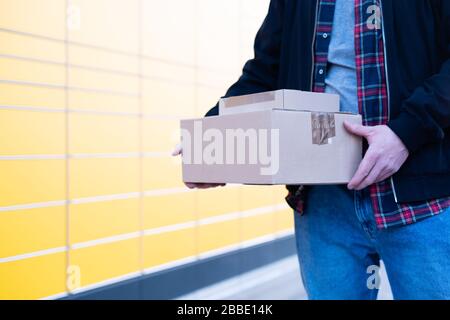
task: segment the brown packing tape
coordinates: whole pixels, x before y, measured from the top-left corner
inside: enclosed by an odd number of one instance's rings
[[[332,113],[322,113],[312,112],[311,115],[312,140],[312,143],[318,145],[325,145],[329,143],[329,138],[335,137],[336,133],[335,126],[335,115]]]
[[[225,108],[229,108],[234,107],[245,105],[259,103],[264,102],[275,101],[276,99],[276,94],[275,90],[270,92],[266,92],[255,94],[239,96],[227,98],[223,99],[223,105]]]

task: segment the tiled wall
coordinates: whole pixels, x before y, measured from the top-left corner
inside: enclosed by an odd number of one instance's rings
[[[245,61],[252,56],[252,42],[268,8],[267,0],[0,0],[0,299],[19,298],[54,298],[153,272],[279,237],[292,231],[292,212],[284,205],[285,187],[258,187],[228,186],[224,188],[192,192],[182,184],[180,162],[169,155],[179,136],[179,118],[202,116],[237,78]]]

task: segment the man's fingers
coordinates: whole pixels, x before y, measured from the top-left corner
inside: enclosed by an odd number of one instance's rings
[[[181,144],[177,144],[173,151],[172,152],[172,156],[177,156],[181,154],[182,154],[182,148]]]
[[[385,170],[381,172],[377,181],[375,182],[380,182],[385,180],[389,178],[395,174],[398,171],[394,169],[393,168],[388,166]]]
[[[201,189],[215,188],[216,187],[221,186],[221,184],[204,183],[202,183],[200,184],[199,184],[198,188]]]
[[[395,170],[391,167],[388,165],[384,164],[381,162],[377,162],[377,163],[369,174],[360,185],[355,187],[355,190],[361,190],[375,183],[377,183],[385,180],[389,178],[393,175],[395,174],[396,170]]]
[[[220,183],[216,184],[212,183],[191,183],[185,182],[185,184],[188,188],[193,189],[205,189],[218,187],[222,187],[226,185],[225,183]]]
[[[368,176],[375,165],[377,159],[375,155],[371,152],[369,148],[357,171],[354,176],[351,180],[348,185],[348,189],[352,190],[356,187],[360,185],[367,176]]]
[[[394,172],[388,171],[383,173],[382,172],[379,176],[379,177],[375,183],[377,183],[385,180],[391,177],[392,175],[393,177]]]
[[[371,132],[372,129],[369,127],[364,126],[357,124],[351,123],[347,121],[344,121],[344,126],[348,132],[361,137],[365,137],[367,138]]]
[[[185,184],[188,188],[193,189],[204,189],[208,188],[208,185],[210,184],[202,183],[190,183],[186,182]]]
[[[379,181],[380,177],[384,170],[383,171],[383,167],[378,161],[372,169],[367,177],[358,185],[353,188],[356,190],[361,190]]]
[[[196,184],[194,183],[189,183],[185,182],[185,184],[189,189],[193,189],[196,188]]]

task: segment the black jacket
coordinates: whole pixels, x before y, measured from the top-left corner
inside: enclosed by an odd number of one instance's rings
[[[421,201],[450,196],[450,0],[382,0],[389,99],[389,119],[388,126],[399,136],[410,152],[410,156],[399,172],[394,175],[392,179],[395,194],[398,202],[408,202]],[[224,97],[233,96],[285,88],[312,91],[313,41],[316,13],[318,0],[271,0],[269,12],[256,36],[254,47],[255,57],[245,64],[242,75],[236,83],[231,86]],[[218,109],[217,105],[205,115],[210,116],[217,115]]]

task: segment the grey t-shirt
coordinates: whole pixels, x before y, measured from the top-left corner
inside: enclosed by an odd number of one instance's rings
[[[339,94],[341,98],[341,102],[340,107],[341,111],[346,112],[358,113],[357,82],[355,55],[354,35],[355,23],[355,12],[354,1],[350,0],[336,0],[334,19],[329,49],[328,62],[329,62],[327,76],[325,80],[325,92],[330,93]]]

